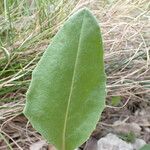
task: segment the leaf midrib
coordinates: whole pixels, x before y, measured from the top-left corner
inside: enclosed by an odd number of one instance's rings
[[[83,17],[82,21],[80,33],[79,38],[78,44],[76,57],[75,60],[73,73],[71,83],[69,95],[68,100],[67,107],[65,115],[63,132],[62,139],[62,150],[65,150],[66,146],[65,144],[66,142],[66,130],[68,117],[70,104],[71,102],[71,98],[72,96],[74,83],[76,71],[78,59],[80,51],[80,49],[81,37],[83,28],[84,20],[86,12],[85,11]]]

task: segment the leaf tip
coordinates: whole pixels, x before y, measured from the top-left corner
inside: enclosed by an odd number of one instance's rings
[[[81,12],[91,14],[91,12],[87,7],[83,7],[83,8],[79,10]]]

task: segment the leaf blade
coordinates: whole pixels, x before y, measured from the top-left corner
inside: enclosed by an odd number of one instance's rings
[[[61,150],[69,150],[73,149],[86,140],[94,128],[96,123],[99,119],[99,115],[102,111],[104,107],[105,91],[105,77],[103,59],[103,51],[101,37],[99,32],[99,27],[95,19],[87,9],[85,9],[78,12],[69,19],[64,25],[54,38],[53,41],[44,54],[33,73],[31,84],[29,89],[27,93],[27,102],[24,111],[25,114],[31,122],[34,127],[50,142],[56,145],[57,148]],[[91,122],[87,125],[86,122],[90,122]],[[81,131],[85,128],[85,131]]]

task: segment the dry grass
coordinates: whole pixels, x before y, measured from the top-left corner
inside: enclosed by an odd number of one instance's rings
[[[103,8],[99,7],[93,11],[100,19],[100,24],[102,31],[104,39],[106,72],[107,73],[108,81],[107,87],[108,89],[108,96],[114,96],[118,95],[123,96],[135,96],[139,94],[149,94],[150,86],[150,53],[149,36],[148,31],[150,27],[149,20],[149,14],[150,16],[148,1],[123,1],[121,0],[112,5],[107,5]],[[145,101],[149,99],[144,98]]]
[[[99,21],[104,39],[106,72],[107,76],[107,89],[108,93],[107,100],[108,105],[110,105],[111,98],[115,96],[121,96],[122,101],[120,103],[118,109],[125,107],[130,103],[131,107],[134,102],[143,102],[145,106],[149,106],[150,98],[150,37],[149,33],[150,25],[150,2],[147,0],[110,0],[101,2],[97,0],[87,1],[80,0],[72,12],[79,8],[86,6],[90,8],[97,17]],[[51,37],[57,30],[64,20],[67,15],[62,15],[68,7],[68,4],[65,4],[60,12],[58,10],[57,18],[51,28],[41,32],[40,29],[47,24],[47,19],[42,26],[37,23],[35,28],[29,28],[26,33],[20,35],[13,44],[13,47],[6,44],[4,45],[7,61],[2,61],[5,57],[1,52],[0,57],[1,62],[0,66],[1,67],[0,91],[0,96],[1,100],[0,105],[0,114],[1,134],[4,140],[0,141],[1,149],[4,150],[8,147],[15,149],[28,149],[30,145],[42,137],[32,129],[31,125],[27,123],[27,121],[22,115],[22,110],[24,106],[25,95],[30,79],[31,73],[40,57],[42,53],[49,43],[49,36]],[[26,22],[29,18],[22,17],[17,21]],[[112,109],[115,107],[113,106],[107,106]],[[36,16],[35,14],[33,19],[37,20]],[[18,50],[14,52],[14,48]]]

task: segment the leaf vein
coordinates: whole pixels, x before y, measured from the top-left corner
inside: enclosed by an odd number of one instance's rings
[[[66,144],[65,146],[66,140],[66,133],[67,123],[69,111],[70,104],[71,102],[71,98],[72,96],[74,83],[76,71],[78,59],[80,50],[81,37],[84,24],[83,26],[84,22],[84,20],[86,12],[84,12],[84,15],[82,21],[80,33],[79,37],[77,53],[76,55],[74,67],[73,74],[71,82],[70,90],[68,100],[67,107],[65,115],[64,126],[63,130],[62,145],[62,150],[65,150]]]

